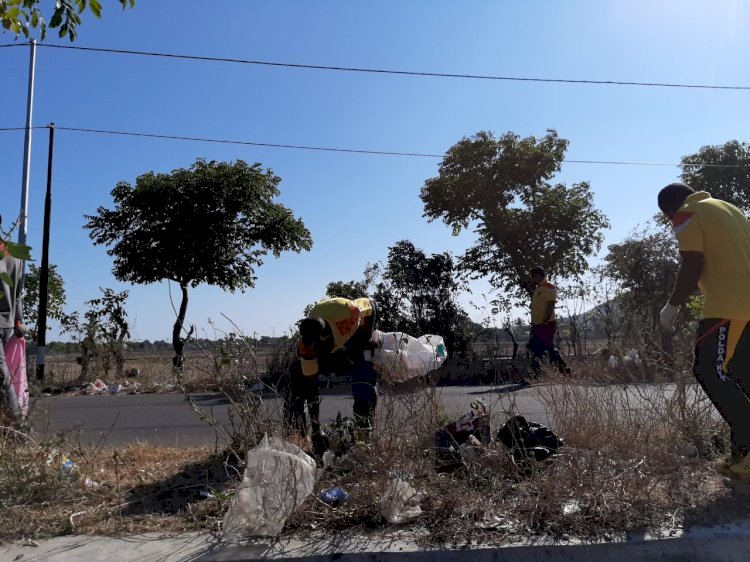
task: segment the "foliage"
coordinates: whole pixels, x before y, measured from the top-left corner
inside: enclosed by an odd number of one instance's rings
[[[92,361],[106,373],[110,370],[111,365],[114,360],[117,377],[123,377],[125,341],[130,336],[125,305],[128,295],[128,291],[118,292],[108,288],[100,288],[103,295],[99,298],[90,300],[85,303],[90,307],[84,315],[84,322],[79,322],[77,314],[72,315],[68,324],[64,327],[64,331],[73,333],[79,344],[81,351],[81,380],[86,381],[92,379],[91,366]]]
[[[189,168],[180,168],[168,174],[151,172],[138,177],[134,186],[120,181],[112,191],[114,206],[112,210],[100,206],[85,226],[95,244],[109,246],[108,254],[114,257],[113,274],[121,281],[144,284],[167,280],[175,281],[182,289],[182,300],[173,331],[176,368],[181,366],[184,341],[180,336],[187,308],[188,288],[205,283],[232,292],[254,287],[256,279],[255,271],[269,252],[278,257],[284,249],[298,252],[311,249],[312,239],[302,220],[294,217],[291,210],[273,200],[279,196],[280,178],[257,164],[249,165],[241,160],[231,163],[199,159]]]
[[[47,311],[47,317],[59,322],[63,328],[74,320],[72,316],[63,312],[66,304],[66,295],[63,277],[58,273],[56,265],[49,264]],[[25,294],[24,301],[24,321],[29,327],[29,333],[32,339],[35,339],[38,325],[39,293],[41,268],[31,263],[25,276],[24,287]]]
[[[601,230],[609,226],[606,217],[594,207],[592,194],[588,182],[576,183],[569,187],[563,184],[552,185],[548,182],[560,169],[569,142],[550,129],[543,138],[522,138],[510,132],[498,138],[489,132],[480,132],[470,138],[464,138],[448,150],[440,166],[439,175],[426,181],[420,195],[424,205],[424,215],[431,221],[440,218],[452,229],[455,236],[472,225],[479,238],[461,259],[461,266],[476,276],[487,276],[494,287],[511,292],[518,298],[528,299],[530,289],[526,280],[530,266],[540,265],[553,277],[561,278],[579,275],[588,268],[586,259],[598,250],[603,240]]]
[[[710,192],[713,197],[721,199],[733,204],[746,212],[750,212],[750,144],[735,140],[731,140],[722,145],[710,146],[704,146],[696,153],[683,157],[681,161],[682,169],[681,180],[697,190],[704,190]]]
[[[417,336],[424,334],[437,334],[443,336],[451,353],[460,353],[466,351],[472,330],[472,323],[467,314],[457,302],[457,295],[466,288],[459,278],[457,268],[451,255],[446,252],[428,256],[408,240],[401,240],[389,248],[388,260],[382,272],[382,279],[376,286],[375,298],[378,304],[380,316],[379,327],[385,331],[401,331]]]
[[[2,253],[7,251],[7,254],[15,258],[28,261],[31,261],[31,247],[27,245],[15,243],[10,240],[12,234],[17,224],[13,224],[8,232],[2,228],[2,224],[0,221],[0,260],[2,257]],[[13,281],[7,273],[0,273],[0,280],[10,287],[14,285]],[[4,292],[0,289],[0,299],[5,298]]]
[[[605,259],[604,271],[609,277],[618,282],[624,292],[621,296],[620,303],[629,319],[628,324],[631,331],[637,327],[645,327],[647,332],[655,335],[660,329],[659,312],[670,296],[679,267],[679,257],[676,242],[672,234],[663,228],[648,227],[631,233],[623,242],[609,246],[609,252]]]
[[[68,36],[71,42],[77,38],[78,28],[82,22],[81,15],[86,9],[97,18],[101,18],[102,8],[100,0],[57,0],[51,10],[48,23],[41,8],[42,0],[0,0],[0,19],[3,29],[18,36],[22,34],[27,38],[31,37],[32,30],[38,29],[42,40],[45,40],[47,28],[58,29],[58,34],[61,39]],[[123,9],[135,7],[135,0],[117,0]]]

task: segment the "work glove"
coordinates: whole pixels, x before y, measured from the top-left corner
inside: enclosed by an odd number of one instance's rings
[[[674,323],[678,316],[679,312],[679,306],[673,305],[668,303],[660,312],[660,319],[662,327],[670,332],[674,332]]]

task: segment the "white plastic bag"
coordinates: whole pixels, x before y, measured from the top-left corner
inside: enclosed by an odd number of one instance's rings
[[[414,489],[409,483],[400,478],[395,478],[390,481],[386,489],[380,499],[381,515],[391,524],[400,524],[405,523],[421,515],[422,511],[419,503],[422,498],[422,494]]]
[[[237,539],[254,536],[276,536],[281,532],[288,518],[302,503],[312,491],[316,480],[316,465],[314,460],[297,446],[275,437],[264,437],[260,444],[248,452],[247,465],[243,479],[222,523],[225,538]]]
[[[380,376],[388,382],[403,382],[426,374],[440,367],[447,358],[447,352],[443,338],[437,335],[425,335],[415,338],[403,332],[384,332],[374,331],[373,340],[379,347],[372,352],[373,365]]]

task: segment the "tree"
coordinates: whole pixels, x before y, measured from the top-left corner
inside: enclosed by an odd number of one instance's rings
[[[39,290],[41,268],[31,263],[24,279],[24,322],[29,328],[29,333],[32,339],[35,339],[38,326]],[[50,264],[49,268],[48,287],[47,316],[59,322],[64,329],[67,324],[73,321],[72,317],[63,311],[66,304],[66,296],[63,277],[58,273],[56,265]]]
[[[577,276],[588,269],[587,258],[599,249],[603,240],[602,229],[609,227],[606,217],[594,207],[592,194],[588,182],[576,183],[569,187],[563,184],[550,185],[549,180],[559,171],[569,142],[560,138],[554,130],[550,130],[540,139],[533,137],[522,138],[510,132],[498,138],[489,132],[480,132],[470,138],[464,138],[448,150],[440,166],[438,176],[427,180],[421,190],[420,196],[424,204],[424,215],[430,222],[439,218],[452,229],[454,236],[473,225],[478,238],[474,246],[468,249],[461,259],[461,267],[476,276],[487,276],[494,287],[511,292],[515,297],[527,299],[531,290],[527,281],[529,267],[540,265],[552,276],[560,277]]]
[[[101,18],[102,8],[100,0],[56,0],[54,7],[50,11],[49,24],[45,18],[41,8],[42,0],[0,0],[0,19],[3,29],[18,36],[22,34],[27,38],[31,37],[32,30],[38,29],[42,40],[46,37],[47,28],[58,29],[58,34],[60,38],[68,36],[71,42],[77,38],[77,31],[82,22],[81,15],[87,8],[97,18]],[[135,7],[135,0],[117,0],[123,9]]]
[[[180,308],[173,328],[172,341],[175,352],[174,364],[177,369],[182,367],[184,340],[181,335],[188,304],[188,288],[208,284],[232,292],[255,287],[255,269],[263,264],[263,257],[270,252],[277,258],[285,249],[298,252],[312,248],[312,238],[301,220],[295,218],[291,210],[273,201],[279,194],[280,178],[257,164],[249,165],[241,160],[231,163],[198,159],[189,169],[180,168],[168,174],[151,172],[138,177],[134,186],[120,181],[112,191],[114,209],[98,208],[97,215],[87,216],[88,222],[85,226],[95,244],[109,246],[108,254],[114,257],[113,273],[118,280],[141,284],[170,280],[178,284],[182,293]]]
[[[465,352],[469,342],[472,323],[467,314],[457,302],[458,293],[466,287],[459,279],[457,268],[451,255],[446,252],[428,256],[408,240],[401,240],[389,249],[388,260],[382,274],[382,281],[376,285],[375,298],[378,304],[380,317],[379,326],[383,331],[401,331],[417,336],[424,334],[436,334],[444,337],[449,350],[453,353]]]
[[[697,190],[704,190],[710,192],[712,196],[729,202],[746,212],[750,212],[750,144],[732,140],[722,145],[702,147],[697,153],[683,157],[681,161],[682,170],[681,180]]]
[[[622,309],[628,320],[625,327],[630,333],[631,338],[640,337],[654,338],[660,331],[660,311],[670,296],[680,263],[677,245],[673,235],[665,227],[657,228],[649,226],[643,229],[632,232],[622,243],[609,245],[603,270],[606,275],[615,281],[624,292],[616,297],[618,307]]]
[[[86,381],[92,379],[91,366],[92,361],[99,366],[105,375],[109,372],[113,359],[115,364],[116,375],[122,378],[124,369],[124,360],[125,340],[130,336],[125,305],[128,295],[127,291],[119,292],[106,288],[100,288],[102,297],[85,302],[89,307],[84,316],[84,322],[80,323],[77,313],[72,314],[63,331],[72,333],[77,340],[81,350],[81,380]]]

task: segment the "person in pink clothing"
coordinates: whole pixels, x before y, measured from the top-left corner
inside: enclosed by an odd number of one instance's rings
[[[11,256],[4,244],[0,239],[0,275],[0,288],[2,294],[0,301],[0,418],[5,410],[5,415],[10,416],[15,423],[19,424],[23,421],[23,417],[15,390],[12,384],[11,374],[6,361],[4,347],[14,335],[23,338],[25,331],[22,321],[23,262],[19,259]],[[0,225],[2,225],[2,217],[0,217]],[[11,283],[7,283],[9,279]]]

